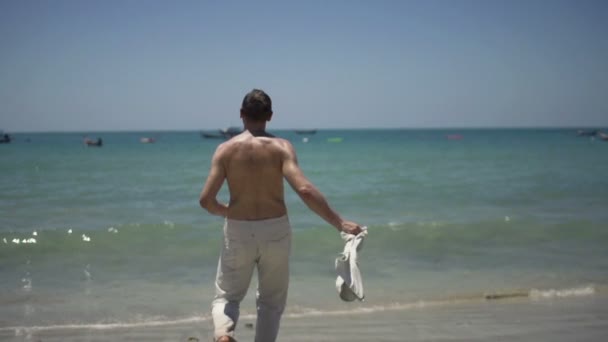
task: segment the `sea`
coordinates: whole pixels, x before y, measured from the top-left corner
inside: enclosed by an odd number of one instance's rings
[[[345,245],[337,231],[309,210],[287,184],[285,197],[293,230],[289,296],[284,318],[332,317],[359,312],[382,312],[473,301],[499,301],[515,298],[538,302],[559,300],[592,301],[608,294],[608,142],[588,136],[578,137],[575,129],[457,129],[318,130],[315,134],[299,135],[292,130],[269,130],[272,134],[290,140],[297,151],[300,167],[342,217],[369,227],[359,258],[366,300],[342,303],[336,290],[334,263]],[[31,336],[31,331],[158,326],[187,323],[208,324],[222,234],[223,218],[207,214],[197,201],[208,172],[212,154],[222,139],[203,139],[198,131],[155,132],[15,133],[11,144],[0,144],[0,337]],[[248,294],[241,306],[243,320],[255,316],[255,276]],[[103,147],[88,147],[83,144],[84,135],[103,138]],[[229,197],[225,184],[218,197],[227,202]],[[140,143],[142,137],[153,138],[155,143]]]

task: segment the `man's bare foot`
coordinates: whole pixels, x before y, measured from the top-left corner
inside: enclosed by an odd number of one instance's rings
[[[238,342],[235,339],[229,336],[222,336],[215,341],[218,342]]]

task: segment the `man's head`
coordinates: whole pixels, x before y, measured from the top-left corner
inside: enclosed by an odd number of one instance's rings
[[[240,112],[242,117],[246,118],[252,121],[263,122],[270,121],[273,113],[272,110],[272,103],[270,97],[263,91],[258,89],[254,89],[246,95],[243,100],[242,105]]]

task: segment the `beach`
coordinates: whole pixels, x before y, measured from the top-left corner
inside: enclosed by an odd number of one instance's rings
[[[608,164],[603,160],[608,144],[592,137],[580,137],[571,129],[507,129],[379,130],[320,130],[305,137],[287,129],[270,132],[293,142],[303,171],[344,217],[367,225],[370,231],[359,257],[366,297],[364,302],[343,303],[336,294],[334,262],[344,244],[334,229],[310,212],[293,191],[286,186],[286,201],[293,230],[289,296],[278,341],[603,341],[608,334],[607,296],[608,276],[608,211]],[[214,293],[214,280],[222,237],[222,219],[207,214],[198,206],[198,197],[219,139],[204,139],[196,132],[88,132],[89,137],[103,137],[103,147],[84,147],[81,133],[18,133],[11,144],[0,146],[4,171],[0,184],[0,341],[187,341],[190,337],[209,342],[211,333],[210,306]],[[240,341],[253,341],[256,278],[242,304],[237,336]],[[228,200],[226,185],[218,195],[223,202]],[[141,144],[141,136],[154,137],[156,142]]]
[[[424,305],[419,303],[407,308],[386,308],[355,313],[341,312],[333,314],[309,314],[301,316],[285,315],[278,341],[291,342],[324,341],[485,341],[603,341],[608,334],[608,299],[604,296],[575,297],[538,300],[474,301]],[[207,316],[187,322],[152,322],[121,326],[103,325],[84,327],[25,328],[12,332],[4,330],[0,332],[0,337],[4,341],[84,341],[88,342],[105,341],[212,341],[212,330]],[[252,341],[254,332],[246,326],[256,321],[253,317],[242,317],[238,334],[239,341]]]

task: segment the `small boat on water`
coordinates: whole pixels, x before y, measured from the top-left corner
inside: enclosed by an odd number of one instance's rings
[[[0,138],[0,143],[5,144],[6,144],[10,143],[12,139],[10,135],[6,134],[2,134],[2,136]]]
[[[227,138],[231,138],[243,132],[244,131],[242,128],[232,126],[234,127],[229,127],[225,129],[220,130],[220,133],[225,137]]]
[[[295,130],[295,133],[303,135],[308,134],[313,135],[311,134],[316,134],[317,130],[318,129],[309,129],[305,130]]]
[[[221,129],[217,131],[213,132],[202,132],[200,133],[202,138],[221,139],[229,139],[243,132],[243,128],[237,127],[232,126],[234,127],[229,127],[225,129]]]
[[[102,147],[103,145],[103,141],[101,138],[97,138],[96,140],[91,139],[87,137],[87,138],[84,139],[84,144],[88,147]]]
[[[598,131],[596,130],[578,130],[577,132],[577,136],[594,136],[598,135]]]
[[[140,139],[140,143],[147,144],[151,143],[155,143],[155,139],[153,138],[147,137],[143,137],[141,138]]]
[[[598,132],[597,135],[600,139],[604,141],[608,141],[608,134],[602,132]]]
[[[223,139],[224,137],[224,135],[220,133],[213,133],[205,132],[201,132],[200,134],[202,138],[213,139]]]

